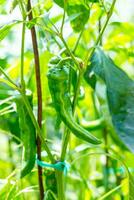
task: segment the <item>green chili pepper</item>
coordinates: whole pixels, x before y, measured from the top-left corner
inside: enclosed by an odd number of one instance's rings
[[[70,64],[67,60],[63,61],[62,60],[56,64],[53,65],[53,67],[51,63],[47,76],[48,76],[48,82],[50,91],[54,105],[55,108],[60,118],[64,123],[72,132],[74,135],[81,139],[93,144],[99,144],[102,142],[78,124],[75,121],[72,114],[72,106],[70,98],[69,87],[69,64]]]
[[[22,170],[21,171],[21,178],[22,178],[29,173],[30,173],[33,168],[35,163],[36,153],[36,132],[33,124],[30,117],[23,100],[22,96],[19,94],[18,94],[15,100],[17,109],[17,112],[19,116],[19,123],[21,135],[21,139],[23,143],[24,147],[24,158],[26,162],[26,164]],[[32,94],[28,94],[27,97],[30,104],[32,107]]]

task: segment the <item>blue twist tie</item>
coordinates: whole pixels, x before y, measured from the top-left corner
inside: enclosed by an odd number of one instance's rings
[[[57,170],[65,172],[64,173],[64,175],[67,175],[68,170],[69,172],[70,164],[69,163],[65,161],[63,162],[60,161],[54,164],[47,163],[39,160],[38,158],[36,161],[37,165],[39,165],[41,167],[46,167],[53,168]]]

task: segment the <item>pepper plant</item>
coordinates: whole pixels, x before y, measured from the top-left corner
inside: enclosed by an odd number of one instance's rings
[[[6,58],[0,58],[0,128],[2,137],[7,138],[6,152],[8,148],[8,165],[4,166],[3,159],[1,169],[5,168],[6,178],[1,172],[0,174],[4,183],[1,184],[0,195],[0,199],[14,199],[19,200],[24,199],[59,200],[82,200],[125,199],[134,200],[134,183],[133,172],[134,166],[131,160],[133,160],[134,145],[134,72],[130,69],[132,64],[131,57],[133,58],[133,34],[128,31],[134,29],[134,24],[114,21],[111,22],[112,15],[116,14],[116,0],[37,0],[13,0],[9,2],[1,1],[1,15],[10,16],[13,18],[6,23],[1,22],[0,33],[1,51],[5,44],[6,40],[11,46],[15,43],[17,49],[8,49],[4,54]],[[129,70],[123,68],[123,65],[130,56]]]

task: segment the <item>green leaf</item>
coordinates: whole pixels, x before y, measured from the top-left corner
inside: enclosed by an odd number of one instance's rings
[[[81,13],[76,13],[72,15],[68,17],[69,18],[65,21],[68,22],[68,21],[71,22],[72,21],[81,15]]]
[[[54,0],[54,2],[58,5],[63,8],[64,6],[64,0]]]
[[[89,18],[90,13],[90,9],[87,4],[87,3],[81,0],[69,0],[67,1],[66,2],[65,8],[67,13],[67,14],[69,17],[69,19],[71,23],[71,25],[74,31],[79,32],[83,29],[85,25]],[[54,2],[60,6],[60,7],[64,8],[64,0],[54,0]]]
[[[71,1],[71,2],[68,3],[66,7],[67,11],[67,14],[70,18],[70,16],[74,16],[74,15],[78,14],[78,16],[71,20],[71,25],[74,31],[79,32],[83,29],[85,25],[89,18],[90,10],[88,6],[79,2],[76,1],[76,3]]]
[[[44,9],[48,11],[50,10],[53,4],[52,0],[47,0],[45,1],[44,2]]]
[[[91,60],[91,64],[86,71],[86,73],[89,73],[89,69],[90,67],[95,74],[95,75],[102,79],[105,82],[106,86],[108,104],[113,124],[116,130],[116,132],[120,138],[129,149],[133,152],[134,152],[134,103],[134,81],[130,79],[124,71],[117,67],[111,59],[111,58],[105,55],[101,49],[97,49],[93,56]],[[86,75],[90,80],[90,74]]]
[[[16,193],[18,188],[17,187],[17,183],[18,182],[14,181],[13,176],[15,175],[14,171],[15,172],[14,170],[6,179],[0,179],[0,199],[3,200],[10,200],[14,199],[14,197]]]
[[[87,83],[94,89],[95,89],[96,83],[97,81],[95,73],[93,72],[93,68],[94,66],[93,65],[87,68],[85,74],[84,72],[84,77]]]
[[[13,200],[19,200],[24,199],[21,197],[25,195],[23,194],[26,194],[31,193],[33,196],[34,192],[38,192],[38,186],[36,185],[32,185],[27,187],[26,187],[21,190],[18,191],[14,197]]]
[[[15,9],[18,4],[18,0],[12,0],[10,9],[10,13]]]
[[[3,83],[0,82],[0,100],[2,100],[9,97],[9,96],[13,94],[13,90],[11,90],[11,89],[7,84]]]
[[[13,26],[14,26],[19,23],[21,22],[15,21],[9,24],[3,25],[5,26],[0,27],[0,42],[5,38]]]

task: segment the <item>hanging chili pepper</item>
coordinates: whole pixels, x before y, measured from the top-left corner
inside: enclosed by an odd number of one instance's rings
[[[57,113],[60,117],[60,118],[64,123],[71,131],[75,136],[90,143],[95,144],[99,144],[102,142],[94,136],[78,124],[76,122],[73,117],[72,112],[72,106],[70,98],[69,87],[69,68],[70,62],[66,59],[62,59],[64,60],[60,60],[57,64],[50,61],[50,67],[47,75],[48,77],[48,82],[50,91],[55,109],[56,109]]]
[[[26,162],[25,166],[24,167],[21,171],[21,178],[22,178],[29,173],[30,173],[33,168],[35,163],[36,153],[36,132],[33,124],[30,117],[23,100],[22,96],[19,94],[18,94],[15,100],[17,109],[17,112],[19,116],[19,123],[21,135],[21,139],[23,143],[24,147],[24,158]],[[32,95],[31,93],[27,95],[28,100],[32,108]]]

